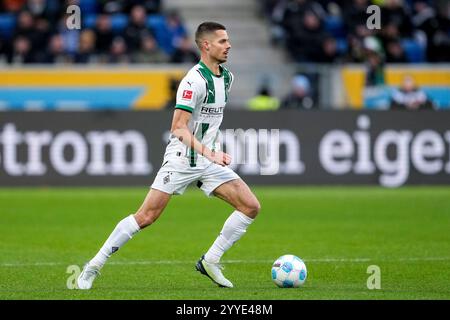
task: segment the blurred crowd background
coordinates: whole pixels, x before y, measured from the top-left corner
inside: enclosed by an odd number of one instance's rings
[[[446,62],[450,61],[450,22],[449,17],[450,1],[404,0],[388,0],[380,1],[358,0],[317,1],[295,0],[264,0],[263,12],[272,29],[272,41],[285,47],[296,62],[317,62],[326,63],[349,62],[364,62],[371,50],[379,54],[386,63]],[[367,8],[373,4],[379,5],[381,26],[380,30],[367,28]]]
[[[192,42],[189,38],[181,17],[177,11],[162,12],[160,0],[134,1],[94,1],[22,0],[2,0],[1,5],[1,35],[0,54],[7,63],[132,63],[197,62],[198,55],[192,46]],[[70,4],[79,4],[82,15],[82,30],[69,30],[66,26],[67,15],[66,10]]]
[[[257,110],[300,109],[358,107],[388,108],[405,104],[406,100],[425,109],[447,108],[450,103],[448,87],[450,79],[444,77],[439,90],[423,91],[418,87],[434,82],[433,77],[415,76],[413,72],[404,72],[391,83],[386,78],[386,66],[393,64],[406,67],[426,65],[431,68],[447,71],[450,60],[450,0],[336,0],[332,1],[280,0],[243,1],[255,4],[251,7],[261,29],[266,31],[267,50],[282,52],[279,59],[271,59],[274,71],[260,72],[237,83],[238,91],[234,106]],[[197,21],[190,21],[179,1],[169,0],[66,0],[0,0],[0,66],[26,67],[33,64],[62,66],[79,65],[146,65],[150,71],[160,65],[183,65],[183,71],[200,59],[193,40],[193,26]],[[363,67],[364,77],[362,86],[356,75],[348,75],[347,69],[339,69],[345,80],[339,82],[327,68],[342,68],[355,64]],[[68,15],[66,11],[69,5],[78,5],[81,10],[81,29],[69,30],[66,25]],[[381,29],[367,28],[367,7],[373,4],[380,7]],[[167,98],[160,108],[170,105],[179,78],[170,76],[166,81]],[[218,1],[196,1],[201,5],[222,10]],[[248,61],[256,64],[250,68],[258,68],[259,62],[249,56]],[[238,75],[249,71],[245,68],[237,66]],[[277,64],[292,72],[283,74]],[[249,47],[255,33],[248,33]],[[4,109],[12,104],[3,98]],[[353,96],[352,90],[361,91],[360,96]],[[340,96],[340,91],[349,91],[347,95]],[[381,88],[393,85],[388,92]],[[444,68],[431,66],[443,63]],[[203,20],[211,20],[209,16],[205,15]],[[221,17],[227,17],[223,11]]]

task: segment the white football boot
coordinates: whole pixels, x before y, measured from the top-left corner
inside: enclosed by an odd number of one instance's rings
[[[92,287],[93,281],[94,281],[96,277],[100,275],[99,269],[97,267],[86,264],[83,269],[77,280],[77,283],[78,289],[84,290],[88,290]]]
[[[233,284],[227,279],[226,279],[222,273],[223,266],[217,263],[209,263],[205,261],[204,256],[202,256],[200,260],[197,262],[196,266],[196,270],[200,272],[202,274],[208,277],[215,283],[221,287],[233,288]]]

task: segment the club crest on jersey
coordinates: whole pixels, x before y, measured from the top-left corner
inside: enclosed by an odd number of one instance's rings
[[[164,176],[163,183],[166,184],[170,182],[170,174],[168,174],[165,178]]]
[[[182,99],[187,100],[192,100],[193,92],[192,90],[184,90],[182,95]]]

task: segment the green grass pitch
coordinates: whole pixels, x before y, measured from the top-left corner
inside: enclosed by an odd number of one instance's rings
[[[221,299],[270,299],[450,299],[450,186],[440,187],[407,187],[393,190],[374,187],[256,187],[253,189],[263,205],[261,213],[242,239],[224,255],[225,274],[236,286],[232,289],[219,288],[194,270],[194,264],[213,242],[232,209],[229,205],[216,198],[207,199],[199,189],[188,189],[184,196],[174,196],[159,221],[137,235],[112,257],[90,291],[71,290],[66,287],[71,275],[67,270],[70,265],[81,266],[94,255],[120,219],[136,210],[147,192],[147,188],[56,188],[24,189],[0,188],[0,299]],[[279,289],[271,280],[271,264],[278,257],[289,252],[304,259],[308,269],[308,277],[304,286],[296,289]],[[368,268],[371,264],[380,267],[381,289],[369,290],[367,286]]]

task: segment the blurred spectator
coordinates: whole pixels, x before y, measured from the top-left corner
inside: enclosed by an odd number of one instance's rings
[[[299,0],[292,0],[287,3],[284,9],[282,20],[283,26],[287,33],[292,35],[296,34],[294,33],[303,26],[303,21],[305,13],[309,11],[315,15],[319,19],[324,17],[325,13],[322,8],[320,4],[315,1]]]
[[[414,11],[415,13],[412,20],[415,27],[425,34],[427,48],[426,52],[427,60],[431,62],[450,62],[450,2],[446,1],[444,3],[440,3],[437,7],[437,11],[429,5],[427,1],[417,1],[414,5]]]
[[[391,104],[390,106],[391,110],[432,110],[436,108],[430,99],[429,99],[424,91],[416,86],[414,80],[410,75],[405,76],[399,89],[394,90],[391,99]]]
[[[111,46],[114,35],[113,35],[110,16],[106,14],[101,14],[97,17],[95,30],[96,40],[96,48],[99,54],[107,54]]]
[[[34,25],[34,18],[29,11],[21,11],[17,16],[17,23],[16,28],[14,32],[14,36],[16,37],[18,36],[22,36],[28,39],[32,42],[35,34]]]
[[[376,86],[384,84],[384,58],[381,43],[374,37],[368,37],[364,39],[364,44],[367,68],[365,85],[368,87]]]
[[[170,62],[175,63],[196,63],[198,62],[200,58],[197,52],[197,51],[193,46],[191,40],[187,36],[183,38],[182,38],[179,44],[179,46],[175,51],[171,57],[171,58]]]
[[[323,30],[321,22],[317,15],[312,11],[308,10],[302,15],[301,24],[297,29],[292,32],[288,47],[294,59],[299,62],[315,61],[317,57],[321,54],[322,48],[322,42],[326,35]]]
[[[122,2],[126,3],[125,4],[125,11],[127,12],[131,12],[132,8],[137,5],[143,6],[147,14],[153,14],[160,13],[161,11],[161,0],[127,0]]]
[[[51,25],[55,25],[57,23],[61,9],[61,1],[55,0],[27,0],[23,9],[31,13],[33,17],[42,19],[46,21]]]
[[[365,52],[364,48],[363,39],[355,35],[351,34],[348,37],[348,51],[346,55],[345,60],[346,62],[361,63],[365,61]]]
[[[124,0],[99,0],[100,4],[101,11],[102,13],[111,14],[122,13],[125,9],[125,5]]]
[[[31,49],[31,41],[27,37],[19,35],[14,39],[11,50],[8,54],[7,61],[12,64],[32,63],[34,58]]]
[[[35,17],[28,11],[22,10],[17,16],[17,23],[16,27],[14,31],[14,37],[21,36],[25,37],[30,40],[32,47],[31,49],[33,53],[46,49],[47,42],[48,42],[51,31],[51,27],[49,21],[42,17]]]
[[[130,62],[130,59],[128,54],[128,50],[126,42],[123,37],[118,36],[113,39],[112,45],[111,43],[110,53],[108,59],[108,63],[119,64],[125,64]]]
[[[401,38],[401,34],[399,29],[397,25],[393,23],[388,22],[380,31],[377,37],[382,43],[383,47],[386,47],[387,43]]]
[[[138,5],[143,6],[148,14],[153,14],[160,13],[161,9],[161,0],[100,0],[101,4],[100,4],[102,12],[111,14],[116,13],[120,13],[124,12],[128,14],[131,12],[132,8]]]
[[[43,18],[36,18],[33,22],[32,28],[33,30],[28,34],[30,39],[32,43],[32,50],[33,54],[37,54],[37,53],[45,51],[47,49],[47,45],[50,38],[51,32],[51,28],[48,21]],[[27,34],[27,32],[24,33]]]
[[[2,0],[2,9],[6,11],[7,12],[17,12],[21,10],[26,2],[26,0]]]
[[[137,6],[132,7],[130,14],[128,26],[125,30],[125,39],[128,47],[130,51],[136,51],[140,49],[141,45],[141,39],[149,34],[153,36],[151,30],[147,26],[147,15],[144,7],[140,5],[135,5]]]
[[[306,110],[315,108],[316,106],[311,94],[311,87],[309,79],[303,75],[298,75],[293,78],[292,83],[292,90],[283,100],[281,104],[281,109],[291,109]]]
[[[7,50],[8,52],[6,41],[4,41],[0,36],[0,63],[2,62],[4,61],[2,61],[5,56],[6,58]]]
[[[72,62],[72,58],[66,53],[64,46],[64,41],[63,37],[59,34],[54,34],[50,39],[49,45],[47,50],[44,55],[40,55],[37,62],[42,63],[68,63]]]
[[[247,104],[249,109],[253,111],[266,111],[275,110],[279,109],[280,105],[280,103],[279,99],[271,95],[270,89],[267,85],[263,85],[260,89],[257,95],[249,100]]]
[[[408,6],[404,5],[403,0],[384,0],[384,6],[381,7],[381,23],[383,27],[389,24],[394,25],[399,31],[402,37],[410,37],[412,34],[412,26],[410,12]]]
[[[168,38],[166,50],[169,54],[173,54],[176,49],[180,46],[180,42],[184,41],[187,36],[187,32],[185,28],[181,18],[177,10],[171,10],[167,15],[166,22],[166,26],[167,32],[166,37]]]
[[[61,35],[64,46],[65,52],[73,56],[77,51],[78,50],[80,30],[76,29],[68,29],[66,25],[66,22],[69,15],[65,14],[66,15],[63,15],[59,21],[56,32]]]
[[[405,63],[407,62],[407,58],[399,40],[391,40],[393,41],[389,41],[386,45],[386,62],[389,63]]]
[[[168,62],[168,56],[159,48],[157,43],[155,39],[150,35],[146,35],[141,40],[141,46],[140,50],[134,53],[132,57],[132,62],[139,63],[161,63]]]
[[[339,54],[337,46],[337,42],[336,39],[330,36],[328,36],[323,39],[321,46],[321,49],[315,59],[315,62],[326,63],[330,63],[337,62],[339,58]]]
[[[90,29],[86,29],[81,32],[79,45],[77,53],[75,54],[74,63],[89,63],[95,61],[95,49],[96,37],[94,32]]]
[[[368,0],[353,0],[352,3],[345,8],[344,13],[343,20],[348,32],[351,34],[358,34],[357,29],[360,26],[364,26],[365,28],[368,15],[366,14],[367,9],[370,4]]]

